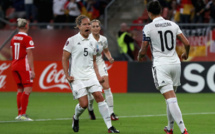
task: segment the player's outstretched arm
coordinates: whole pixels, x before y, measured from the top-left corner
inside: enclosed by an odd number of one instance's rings
[[[34,79],[35,77],[34,67],[33,54],[33,49],[27,49],[26,52],[27,52],[27,56],[28,62],[30,66],[31,70],[31,77],[30,75],[31,79]]]
[[[185,50],[185,51],[181,56],[182,59],[187,60],[189,56],[190,45],[188,40],[184,35],[183,33],[179,34],[178,33],[177,38],[184,44]]]
[[[67,82],[71,82],[70,83],[74,81],[74,77],[70,76],[69,77],[68,71],[69,67],[68,62],[71,55],[72,54],[64,50],[63,51],[62,60],[62,64],[64,72],[65,75],[67,80],[69,81]]]
[[[111,64],[115,61],[114,60],[112,57],[110,52],[108,48],[107,48],[103,50],[105,55]]]
[[[97,64],[96,63],[96,55],[94,55],[93,58],[93,62],[94,68],[97,78],[100,83],[103,83],[105,81],[103,77],[101,77],[99,73]]]
[[[143,41],[141,46],[141,50],[140,48],[137,59],[139,62],[143,61],[143,59],[145,56],[147,52],[147,50],[149,43],[148,41]]]

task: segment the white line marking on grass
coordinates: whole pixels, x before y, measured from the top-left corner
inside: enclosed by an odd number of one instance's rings
[[[142,117],[153,117],[162,116],[166,116],[166,114],[159,114],[157,115],[141,115],[127,116],[118,116],[121,118],[129,118]],[[204,115],[215,114],[215,112],[205,112],[201,113],[182,113],[182,115]]]
[[[140,115],[126,116],[119,116],[119,118],[132,118],[147,117],[155,117],[162,116],[166,116],[166,114],[158,114],[156,115]],[[72,120],[72,118],[56,118],[54,119],[36,119],[33,121],[47,121],[62,120]],[[185,113],[182,115],[206,115],[215,114],[215,112],[205,112],[201,113]],[[13,120],[11,121],[0,121],[0,123],[12,123],[21,122],[25,122],[23,121]],[[88,118],[79,118],[82,119],[90,119]],[[101,117],[96,117],[99,118],[103,118]],[[33,122],[31,121],[26,121],[29,122]]]

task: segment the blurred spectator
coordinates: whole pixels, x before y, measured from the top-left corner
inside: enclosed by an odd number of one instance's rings
[[[209,6],[206,6],[206,9],[209,9],[210,13],[210,18],[209,22],[210,24],[214,24],[215,22],[215,0],[212,0],[209,4]],[[210,27],[211,29],[211,26]],[[213,28],[214,28],[214,27],[213,26]]]
[[[53,0],[34,0],[34,4],[36,5],[38,13],[38,22],[41,23],[50,23],[52,21],[53,17],[53,12],[52,7],[53,3],[52,5],[53,1],[52,3]],[[47,26],[41,26],[41,28],[47,28]]]
[[[67,1],[68,0],[53,0],[53,9],[54,19],[54,23],[65,23],[66,22],[66,18],[65,11],[64,7]],[[59,26],[57,26],[54,28],[59,28]]]
[[[172,0],[174,1],[170,1],[169,4],[169,13],[168,17],[169,15],[169,20],[176,22],[179,22],[179,12],[177,6],[178,8],[176,0]]]
[[[120,31],[118,33],[118,37],[117,41],[120,48],[120,53],[123,54],[127,54],[131,57],[130,58],[134,60],[134,55],[133,53],[135,48],[134,44],[134,40],[131,36],[127,31],[128,31],[128,27],[126,23],[122,23],[120,26]],[[123,58],[127,59],[126,57]]]
[[[12,6],[13,3],[12,0],[0,0],[0,5],[3,12],[4,17],[5,19],[7,9]]]
[[[181,5],[180,10],[180,23],[189,23],[191,18],[191,11],[193,10],[193,6],[191,0],[177,0],[180,1]]]
[[[24,3],[25,1],[25,5],[26,19],[30,22],[36,22],[37,20],[37,10],[33,2],[35,1],[33,0],[25,0]]]
[[[195,11],[194,16],[193,23],[203,23],[204,15],[204,11],[205,5],[203,0],[192,0],[192,2],[194,6],[194,13]]]
[[[88,16],[88,13],[86,8],[83,2],[79,0],[76,0],[77,3],[82,15],[84,15]]]
[[[109,0],[97,0],[98,5],[99,3],[98,9],[100,14],[100,18],[103,18],[104,16],[104,10],[108,4]]]
[[[11,19],[15,20],[14,22],[16,22],[17,17],[18,18],[25,18],[26,14],[25,11],[24,0],[13,0],[13,5],[12,5],[15,10],[15,11],[11,13],[8,17],[8,19],[10,19],[13,20]]]
[[[167,7],[167,0],[157,0],[161,3],[160,4],[162,7],[163,8]]]
[[[96,19],[100,16],[99,9],[98,11],[99,3],[97,1],[93,0],[88,0],[87,3],[86,7],[88,14],[87,15],[91,20]]]
[[[68,21],[74,23],[75,23],[75,21],[76,17],[80,15],[81,13],[79,9],[78,4],[77,5],[76,0],[70,0],[68,4],[67,3],[66,7],[69,11]]]

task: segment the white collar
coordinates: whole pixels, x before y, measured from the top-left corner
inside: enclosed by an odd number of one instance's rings
[[[164,19],[163,17],[155,17],[157,18],[153,19],[153,22],[161,20],[165,20]]]
[[[23,32],[18,32],[18,34],[29,35],[27,33]]]
[[[95,41],[100,42],[101,40],[101,35],[99,33],[99,40],[97,41],[94,37],[92,33],[89,35],[89,36],[95,40]]]
[[[82,41],[87,40],[89,40],[89,35],[88,38],[84,38],[80,33],[79,31],[78,35]]]

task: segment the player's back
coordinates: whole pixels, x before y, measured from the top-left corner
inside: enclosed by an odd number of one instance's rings
[[[20,32],[14,36],[11,41],[12,54],[13,58],[12,56],[13,64],[21,63],[20,64],[24,62],[27,54],[26,49],[29,49],[34,48],[34,44],[31,37],[26,34],[27,33]]]
[[[152,54],[153,54],[153,64],[154,66],[164,64],[171,64],[180,63],[180,61],[177,54],[175,49],[176,45],[176,38],[178,34],[182,33],[178,25],[173,22],[166,20],[161,17],[157,17],[159,18],[155,18],[152,23],[149,24],[144,27],[144,34],[146,34],[146,36],[150,37]]]

